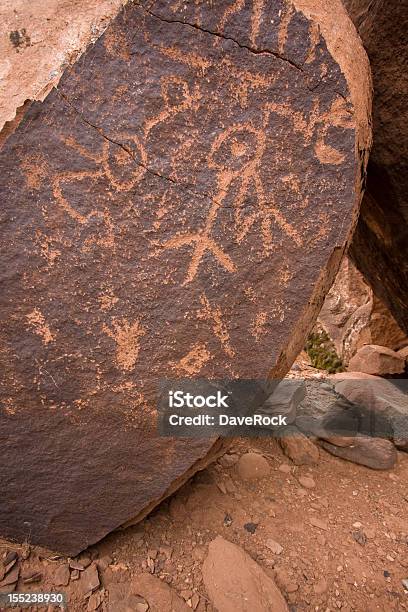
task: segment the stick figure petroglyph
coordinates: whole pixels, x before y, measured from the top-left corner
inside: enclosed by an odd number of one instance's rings
[[[269,254],[272,248],[271,223],[276,222],[286,234],[292,238],[299,247],[302,241],[298,233],[287,221],[276,205],[270,192],[266,198],[263,182],[260,173],[262,160],[267,144],[267,132],[266,127],[268,114],[263,119],[263,127],[258,129],[249,124],[241,124],[232,126],[226,130],[215,139],[210,156],[210,164],[219,170],[219,181],[220,187],[225,193],[235,180],[239,185],[238,192],[234,202],[237,231],[237,242],[241,243],[256,222],[260,220],[265,255]],[[243,204],[253,189],[257,203],[257,209],[247,215],[242,210]],[[230,152],[229,160],[226,165],[221,152],[225,146]]]
[[[237,269],[231,258],[217,243],[212,234],[219,210],[227,196],[232,196],[231,187],[238,184],[238,192],[234,200],[236,231],[236,242],[240,244],[257,221],[260,221],[265,256],[269,254],[273,248],[271,229],[272,223],[277,223],[286,234],[299,246],[303,242],[296,229],[291,226],[275,204],[272,194],[266,196],[260,172],[260,168],[267,142],[267,136],[264,129],[258,129],[248,123],[232,125],[217,136],[213,142],[208,159],[208,166],[216,170],[216,193],[212,200],[204,227],[199,231],[173,237],[163,244],[165,248],[179,248],[185,246],[193,246],[192,256],[184,284],[191,282],[195,277],[204,256],[208,251],[228,272],[233,272]],[[242,211],[245,200],[253,191],[258,206],[249,215]]]

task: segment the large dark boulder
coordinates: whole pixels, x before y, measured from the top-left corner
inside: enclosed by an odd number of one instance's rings
[[[217,454],[221,442],[208,438],[189,440],[159,436],[156,427],[158,389],[161,378],[264,378],[284,376],[300,349],[337,270],[358,215],[362,179],[369,146],[370,79],[367,60],[354,29],[340,3],[299,2],[299,10],[280,2],[149,3],[127,5],[99,39],[64,76],[43,103],[32,103],[0,152],[1,235],[2,255],[1,284],[2,410],[0,424],[1,536],[42,544],[72,555],[134,517],[141,517]]]

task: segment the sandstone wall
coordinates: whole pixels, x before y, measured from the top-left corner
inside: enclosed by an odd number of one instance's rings
[[[408,86],[408,60],[406,34],[408,27],[408,14],[406,2],[401,1],[363,0],[343,0],[359,32],[370,59],[374,85],[373,124],[374,143],[368,166],[367,186],[368,190],[363,202],[359,221],[349,252],[353,260],[380,299],[386,304],[404,331],[408,334],[408,131],[407,108]]]

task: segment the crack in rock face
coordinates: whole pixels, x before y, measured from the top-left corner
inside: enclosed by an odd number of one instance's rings
[[[142,517],[218,454],[223,442],[213,438],[181,439],[158,436],[156,425],[158,388],[162,378],[264,379],[284,376],[300,348],[335,274],[358,213],[362,170],[360,126],[341,57],[332,57],[329,37],[314,20],[285,2],[172,2],[128,4],[43,102],[32,103],[1,149],[2,308],[1,345],[4,377],[1,389],[2,413],[0,421],[2,504],[0,535],[30,541],[73,556],[119,526]],[[334,12],[336,23],[347,18],[339,5]],[[357,37],[351,37],[347,45],[361,53]]]

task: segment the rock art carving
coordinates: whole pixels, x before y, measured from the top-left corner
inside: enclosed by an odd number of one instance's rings
[[[157,395],[161,378],[262,378],[284,375],[298,352],[337,269],[357,215],[366,153],[369,146],[369,76],[365,54],[340,4],[320,13],[321,2],[224,1],[218,2],[140,2],[125,7],[95,44],[87,50],[44,101],[31,104],[0,150],[2,255],[1,335],[2,367],[0,438],[5,460],[0,466],[2,491],[1,536],[39,543],[72,556],[124,523],[139,519],[218,453],[223,442],[212,439],[183,440],[159,437],[156,428]],[[337,41],[339,20],[353,54],[353,66]]]

